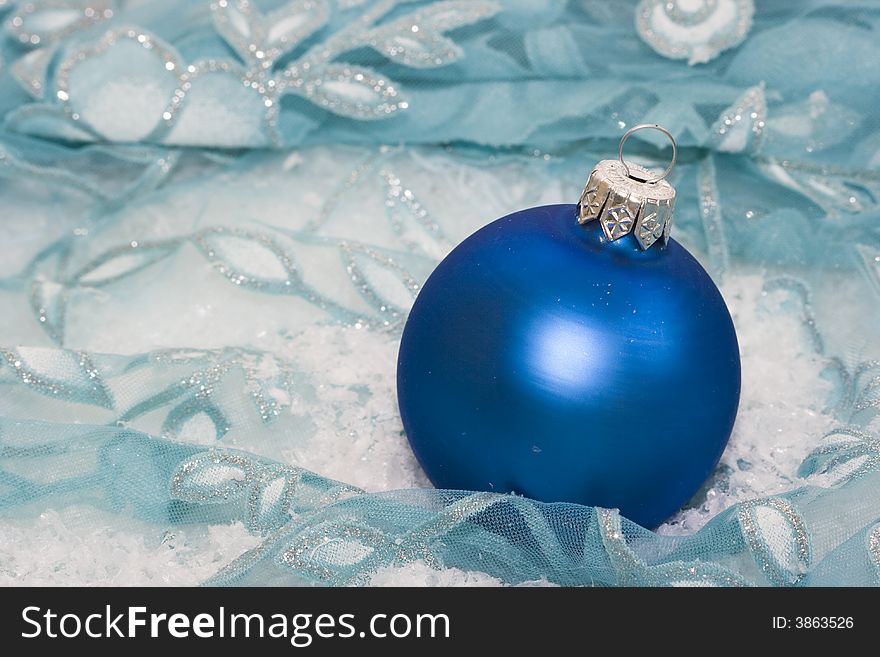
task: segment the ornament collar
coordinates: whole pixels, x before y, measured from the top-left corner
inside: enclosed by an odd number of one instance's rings
[[[676,192],[666,178],[675,166],[677,155],[676,143],[670,132],[657,124],[641,124],[633,127],[624,134],[619,144],[618,160],[603,160],[597,163],[590,175],[578,203],[578,222],[582,224],[598,219],[605,237],[612,242],[633,232],[641,249],[648,249],[662,238],[662,245],[667,244],[671,228]],[[665,171],[658,175],[637,164],[624,161],[623,147],[630,135],[641,129],[655,129],[666,135],[672,143],[672,159]]]

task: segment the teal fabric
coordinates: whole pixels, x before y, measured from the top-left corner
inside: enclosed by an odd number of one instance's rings
[[[565,585],[877,585],[880,581],[880,221],[880,67],[880,9],[873,2],[759,2],[741,42],[694,66],[659,55],[634,19],[646,3],[588,0],[434,2],[330,0],[255,3],[46,1],[0,3],[5,26],[0,53],[0,199],[0,521],[28,530],[45,513],[94,507],[110,518],[114,535],[240,523],[260,544],[203,579],[206,584],[261,585],[368,584],[376,571],[412,563],[484,573],[508,585],[537,581]],[[677,137],[680,161],[671,178],[678,191],[674,236],[699,257],[727,295],[741,333],[751,395],[728,455],[686,511],[654,534],[610,510],[542,503],[515,496],[430,489],[408,452],[394,401],[393,370],[400,330],[419,285],[448,250],[480,225],[524,206],[575,201],[593,162],[613,155],[625,128],[644,121],[662,123]],[[626,144],[634,161],[663,167],[670,152],[656,136],[642,131]],[[21,582],[37,581],[16,569],[16,551],[34,547],[6,542],[0,552],[0,571]],[[777,343],[784,356],[763,368],[751,342]],[[785,405],[789,390],[798,390],[800,415],[760,414]],[[797,446],[775,442],[797,424]]]

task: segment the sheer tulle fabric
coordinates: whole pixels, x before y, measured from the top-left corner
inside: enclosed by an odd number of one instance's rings
[[[877,336],[880,275],[878,72],[880,12],[870,3],[720,1],[695,14],[649,2],[360,2],[92,2],[0,2],[5,22],[0,70],[0,198],[0,581],[7,584],[256,584],[873,585],[880,583],[880,341]],[[695,253],[721,286],[738,327],[744,367],[743,400],[734,435],[716,472],[690,504],[653,533],[609,510],[536,502],[521,497],[432,489],[410,454],[396,408],[394,377],[399,332],[420,285],[443,255],[476,228],[512,210],[547,203],[575,201],[592,162],[612,155],[624,129],[644,119],[664,124],[679,140],[675,237]],[[649,133],[638,133],[627,145],[641,164],[662,165],[666,154]],[[725,5],[738,20],[721,20],[709,9]]]

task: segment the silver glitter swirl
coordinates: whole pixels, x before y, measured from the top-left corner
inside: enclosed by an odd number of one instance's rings
[[[753,558],[768,581],[775,585],[793,585],[802,579],[812,564],[812,552],[810,538],[803,519],[791,503],[783,498],[765,498],[745,502],[739,506],[737,516],[741,529]],[[769,510],[785,522],[784,530],[790,532],[793,541],[784,549],[790,550],[790,555],[780,555],[776,546],[771,546],[770,537],[766,536],[758,515],[758,510],[763,508]],[[791,556],[794,567],[790,567],[780,561],[780,556]],[[778,542],[781,537],[774,537],[774,541]]]

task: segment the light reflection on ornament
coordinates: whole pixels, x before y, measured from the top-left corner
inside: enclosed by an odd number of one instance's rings
[[[526,353],[531,370],[547,390],[563,397],[580,397],[590,388],[600,385],[605,363],[602,351],[593,349],[593,345],[606,339],[596,335],[596,329],[589,326],[576,316],[562,314],[536,317],[527,337]]]

